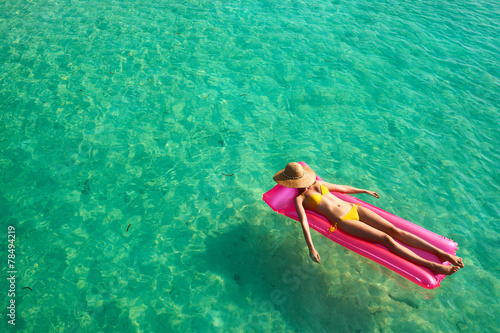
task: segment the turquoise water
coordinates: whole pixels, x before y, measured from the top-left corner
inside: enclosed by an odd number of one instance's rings
[[[4,235],[0,250],[2,278],[2,331],[48,332],[497,332],[500,294],[499,254],[499,190],[500,26],[498,1],[257,1],[137,1],[13,0],[0,2],[0,226]],[[312,264],[298,224],[270,210],[260,196],[274,185],[271,177],[289,161],[305,161],[328,181],[376,190],[382,199],[359,197],[460,243],[458,252],[467,266],[432,291],[422,289],[394,273],[313,233],[313,240],[324,262],[321,266]],[[10,224],[16,228],[16,327],[7,324],[7,228]]]

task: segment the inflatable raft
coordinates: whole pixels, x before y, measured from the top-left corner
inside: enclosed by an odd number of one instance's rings
[[[339,230],[332,233],[327,232],[331,225],[324,217],[312,211],[306,210],[309,226],[324,236],[341,245],[392,270],[411,281],[424,288],[431,289],[438,287],[446,275],[434,274],[428,269],[412,263],[388,251],[384,246],[359,239]],[[430,231],[363,201],[349,195],[335,192],[330,193],[349,203],[356,203],[373,211],[399,228],[414,234],[450,254],[456,255],[457,243],[451,240]],[[288,188],[278,184],[263,195],[263,200],[275,211],[293,219],[299,220],[294,204],[294,199],[298,194],[298,189]],[[402,244],[425,259],[450,266],[449,262],[441,262],[434,254]],[[299,163],[308,166],[303,161]],[[317,176],[317,180],[323,180]]]

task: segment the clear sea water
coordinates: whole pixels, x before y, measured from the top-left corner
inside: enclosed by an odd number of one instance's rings
[[[291,0],[203,1],[12,0],[0,2],[0,192],[1,331],[38,332],[498,332],[500,307],[499,240],[500,5],[498,1],[369,1]],[[313,240],[322,258],[322,266],[312,264],[298,224],[274,212],[261,200],[262,194],[273,186],[272,175],[290,161],[305,161],[327,181],[375,190],[382,196],[380,200],[359,195],[363,199],[456,241],[467,266],[433,290],[422,289],[389,270],[347,250],[313,232]],[[7,226],[16,228],[16,326],[8,325]]]

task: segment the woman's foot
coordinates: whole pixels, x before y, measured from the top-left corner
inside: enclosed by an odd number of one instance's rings
[[[448,265],[435,264],[435,266],[430,269],[435,273],[438,274],[450,275],[453,274],[459,270],[461,268],[458,266],[452,266]]]
[[[459,256],[449,254],[445,252],[441,253],[443,254],[438,255],[438,258],[443,262],[447,261],[451,263],[453,265],[463,268],[464,266],[462,258],[458,257]]]

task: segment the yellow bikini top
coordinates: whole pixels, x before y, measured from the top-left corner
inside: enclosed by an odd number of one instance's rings
[[[322,194],[313,194],[309,196],[306,197],[306,199],[309,203],[313,209],[322,201],[322,196],[330,192],[326,186],[322,185],[319,187],[321,188],[321,192]]]

